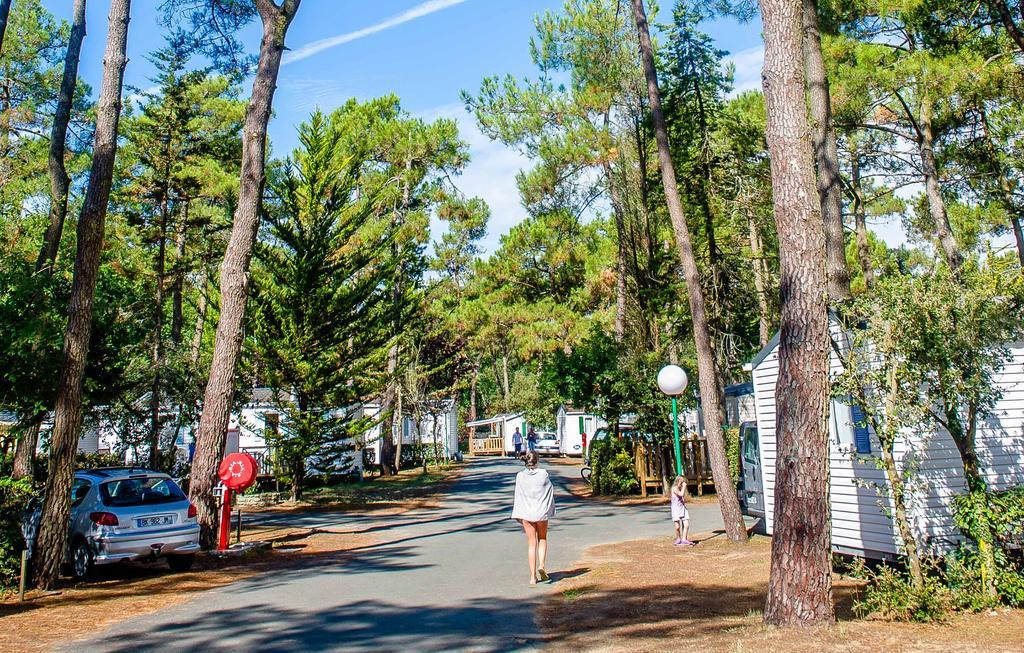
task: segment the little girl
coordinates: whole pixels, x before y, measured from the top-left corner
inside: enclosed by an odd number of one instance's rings
[[[675,545],[680,546],[692,546],[694,543],[688,540],[689,520],[688,511],[686,507],[687,489],[686,478],[680,474],[675,480],[671,489],[671,505],[672,519],[674,524],[676,535]]]

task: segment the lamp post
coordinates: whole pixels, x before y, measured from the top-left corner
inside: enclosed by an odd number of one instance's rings
[[[677,407],[677,399],[686,389],[688,381],[685,371],[677,365],[667,365],[660,370],[657,377],[657,383],[660,390],[665,394],[671,397],[674,434],[674,442],[677,476],[682,476],[681,453]]]

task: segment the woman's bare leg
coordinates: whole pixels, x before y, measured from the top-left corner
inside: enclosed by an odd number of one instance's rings
[[[538,541],[536,524],[523,519],[522,523],[528,544],[528,562],[530,570],[530,585],[536,584],[537,580],[537,557]]]
[[[674,525],[676,536],[677,541],[681,541],[683,539],[681,527],[681,520],[674,520]]]
[[[536,526],[538,541],[537,553],[538,561],[538,569],[542,570],[546,568],[547,539],[548,523],[547,521],[536,522]]]
[[[682,538],[683,542],[688,541],[689,521],[690,520],[686,519],[681,521],[683,525],[682,532]]]

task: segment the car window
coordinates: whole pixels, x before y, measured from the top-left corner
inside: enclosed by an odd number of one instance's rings
[[[757,463],[758,459],[757,432],[757,428],[750,428],[745,430],[743,453],[745,461],[751,463]]]
[[[100,486],[100,494],[104,504],[108,506],[139,506],[165,503],[185,500],[185,495],[177,485],[169,478],[153,477],[129,478],[115,480],[104,483]]]
[[[75,478],[73,484],[71,495],[71,506],[76,507],[80,505],[86,497],[91,487],[91,483],[87,480],[79,478]]]

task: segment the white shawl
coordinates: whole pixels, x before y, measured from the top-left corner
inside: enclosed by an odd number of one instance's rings
[[[517,473],[516,482],[514,504],[511,518],[535,522],[549,520],[555,513],[553,489],[547,470],[535,468],[527,468]]]

